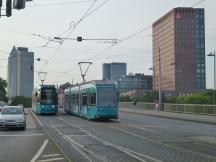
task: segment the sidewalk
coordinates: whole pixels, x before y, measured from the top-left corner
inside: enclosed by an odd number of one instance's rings
[[[147,110],[143,110],[135,108],[136,109],[130,108],[119,108],[119,111],[122,112],[130,113],[139,114],[145,115],[158,117],[165,118],[175,119],[180,120],[184,120],[198,122],[212,124],[216,124],[216,116],[202,115],[189,114],[181,113],[167,112],[161,111]]]

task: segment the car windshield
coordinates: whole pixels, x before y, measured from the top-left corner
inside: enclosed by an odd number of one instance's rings
[[[6,115],[19,114],[23,114],[23,112],[21,108],[13,107],[15,108],[4,108],[1,110],[1,114]]]

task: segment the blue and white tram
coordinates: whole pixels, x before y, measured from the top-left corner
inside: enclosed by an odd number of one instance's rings
[[[36,114],[54,114],[58,113],[58,96],[56,87],[53,85],[41,85],[40,87],[33,90],[32,101],[32,106],[33,112],[34,110]]]
[[[88,119],[117,119],[118,117],[118,97],[117,86],[114,81],[110,81],[94,80],[96,81],[92,81],[85,84],[74,87],[70,87],[65,90],[64,95],[64,111],[70,114],[72,114],[78,116],[85,117]]]

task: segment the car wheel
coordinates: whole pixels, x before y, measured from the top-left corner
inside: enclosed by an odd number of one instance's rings
[[[25,126],[20,129],[25,130],[26,130],[26,126]]]

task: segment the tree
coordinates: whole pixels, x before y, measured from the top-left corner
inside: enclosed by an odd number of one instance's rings
[[[32,99],[29,97],[19,96],[15,96],[17,97],[13,97],[12,100],[11,104],[9,104],[13,106],[21,104],[25,107],[27,107],[27,108],[32,106]]]
[[[166,102],[171,103],[188,104],[214,104],[214,91],[212,90],[208,90],[204,92],[199,92],[191,94],[193,95],[188,96],[184,96],[170,97],[166,97]]]
[[[7,100],[8,100],[6,96],[7,94],[6,90],[7,86],[7,81],[3,79],[0,77],[0,101],[4,101],[7,102]]]
[[[137,98],[139,102],[152,102],[159,101],[159,95],[158,91],[148,91],[150,92],[146,92],[141,96]],[[163,94],[162,96],[162,102],[166,101],[165,100],[165,98]]]
[[[131,102],[131,97],[129,96],[120,96],[120,102]]]

